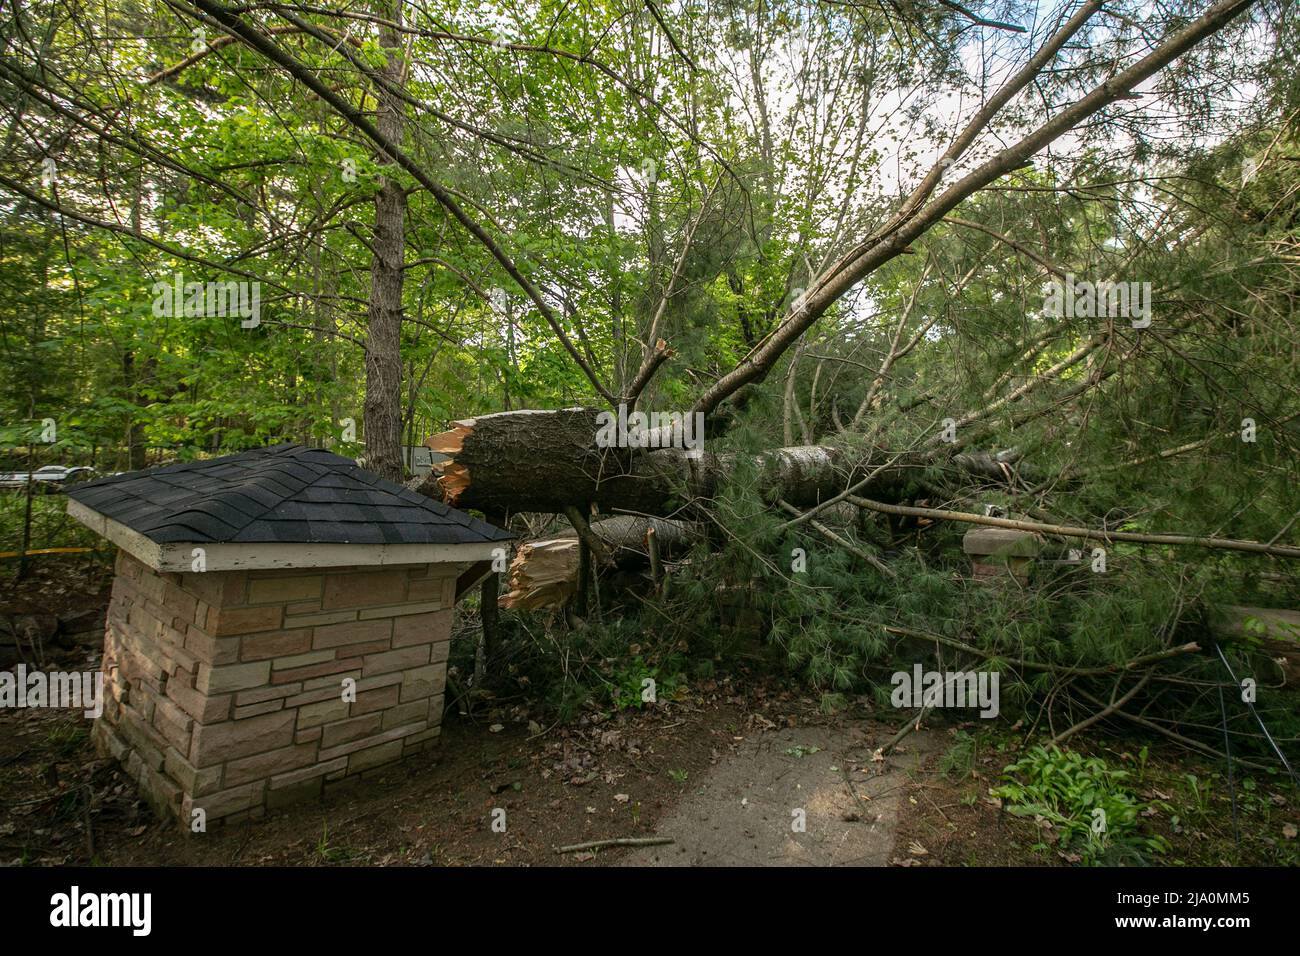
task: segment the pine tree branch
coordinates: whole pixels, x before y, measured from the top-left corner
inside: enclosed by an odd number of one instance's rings
[[[1071,538],[1081,538],[1106,542],[1119,542],[1196,547],[1227,550],[1295,559],[1300,559],[1300,548],[1248,540],[1171,534],[1104,531],[1064,525],[990,517],[962,512],[890,504],[848,495],[847,500],[864,509],[879,513],[953,521],[1019,530]]]

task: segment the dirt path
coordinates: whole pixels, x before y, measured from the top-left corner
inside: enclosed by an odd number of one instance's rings
[[[908,774],[936,745],[936,739],[926,730],[909,736],[906,751],[881,762],[871,761],[871,741],[883,739],[879,727],[846,721],[844,726],[784,728],[743,742],[736,752],[709,769],[703,780],[680,800],[655,829],[655,835],[674,839],[674,844],[638,849],[619,862],[624,866],[887,866],[893,857],[898,820],[909,788]]]
[[[484,703],[471,718],[448,713],[439,749],[373,772],[319,801],[277,811],[260,820],[191,837],[149,812],[117,766],[99,758],[90,744],[87,721],[76,711],[0,709],[0,864],[211,865],[709,865],[883,865],[892,862],[898,820],[910,786],[906,773],[932,743],[924,731],[909,738],[906,751],[885,762],[871,761],[872,749],[894,732],[896,713],[873,724],[865,708],[832,717],[820,713],[818,701],[771,680],[723,677],[701,681],[661,707],[616,712],[592,705],[561,726],[526,698]],[[666,847],[557,853],[558,846],[664,835],[677,841]],[[76,597],[76,585],[41,580],[32,590],[71,595],[68,606],[101,608],[103,592]],[[94,669],[98,661],[78,647],[67,651],[66,669]],[[489,824],[496,811],[504,811],[509,827],[498,833]],[[805,828],[794,832],[792,810],[804,811]]]

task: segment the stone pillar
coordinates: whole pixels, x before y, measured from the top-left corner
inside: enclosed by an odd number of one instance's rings
[[[330,784],[408,755],[431,744],[439,736],[458,564],[425,564],[384,567],[160,573],[121,550],[105,634],[105,711],[93,730],[100,750],[120,760],[157,812],[178,817],[187,830],[198,808],[209,822],[260,816],[266,809],[321,794]]]
[[[977,526],[966,532],[963,538],[963,550],[971,557],[973,578],[978,581],[989,581],[1011,577],[1023,584],[1027,582],[1030,564],[1040,551],[1040,539],[1035,533],[1007,528]]]

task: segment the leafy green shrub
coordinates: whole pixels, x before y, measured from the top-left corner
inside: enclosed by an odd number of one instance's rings
[[[1126,785],[1129,772],[1110,768],[1103,759],[1039,745],[1032,748],[1019,760],[1003,769],[1007,782],[990,793],[1004,800],[1007,811],[1015,815],[1040,817],[1050,822],[1060,831],[1060,849],[1077,849],[1083,863],[1091,865],[1127,857],[1140,860],[1142,850],[1159,854],[1169,848],[1161,837],[1144,838],[1137,832],[1140,811],[1164,803],[1141,803]]]
[[[40,493],[32,497],[30,544],[31,549],[66,547],[94,547],[104,544],[101,538],[66,513],[68,498],[61,494]],[[27,498],[22,492],[6,491],[0,493],[0,551],[18,550],[21,546]]]
[[[609,686],[612,703],[617,710],[632,708],[640,710],[646,705],[643,695],[647,680],[653,680],[656,698],[671,698],[677,691],[681,676],[678,672],[661,674],[661,667],[647,665],[641,656],[637,656],[616,672]]]

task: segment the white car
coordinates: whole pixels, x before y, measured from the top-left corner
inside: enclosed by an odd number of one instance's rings
[[[68,484],[89,479],[96,470],[88,466],[67,467],[49,464],[33,472],[0,473],[0,488],[23,488],[31,481],[47,486]]]

